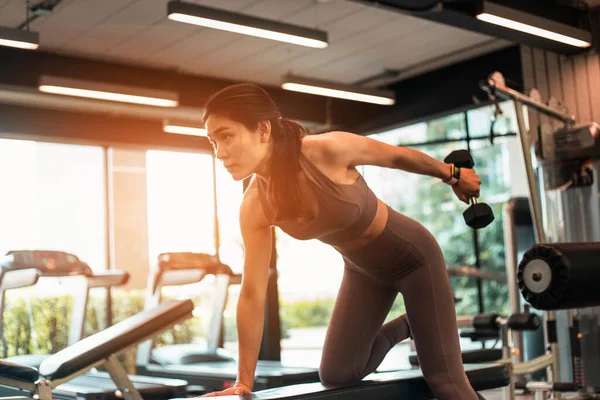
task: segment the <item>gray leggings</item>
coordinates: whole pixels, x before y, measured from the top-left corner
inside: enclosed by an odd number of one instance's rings
[[[441,250],[434,237],[419,223],[389,208],[388,222],[382,234],[363,248],[342,254],[346,263],[342,282],[326,336],[319,373],[323,384],[340,384],[358,381],[375,370],[392,347],[408,337],[413,337],[423,375],[437,399],[461,399],[476,400],[477,396],[470,385],[463,368],[457,328],[454,299]],[[405,303],[406,313],[383,325],[385,319],[398,293],[402,293]]]

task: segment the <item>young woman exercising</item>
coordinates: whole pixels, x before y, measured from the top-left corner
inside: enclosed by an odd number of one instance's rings
[[[325,340],[319,374],[323,384],[342,384],[358,381],[375,370],[392,347],[410,336],[414,341],[424,377],[437,399],[476,400],[477,396],[467,379],[462,363],[453,296],[442,252],[435,239],[421,224],[393,210],[375,196],[355,167],[362,165],[376,165],[439,178],[450,185],[458,198],[467,204],[469,196],[479,197],[480,178],[472,169],[462,169],[458,175],[454,166],[434,159],[419,151],[385,144],[373,139],[345,132],[333,132],[311,136],[298,124],[282,117],[273,101],[263,89],[253,84],[231,85],[215,94],[206,103],[205,124],[217,157],[236,181],[251,177],[240,208],[240,221],[245,250],[243,278],[237,308],[237,325],[239,340],[239,361],[237,382],[233,387],[204,396],[241,395],[251,393],[264,323],[264,308],[271,252],[270,227],[274,225],[299,240],[316,239],[333,246],[345,260],[344,274]],[[406,313],[387,323],[383,323],[398,293],[404,297]]]

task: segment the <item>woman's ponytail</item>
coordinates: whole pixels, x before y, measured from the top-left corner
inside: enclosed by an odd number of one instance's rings
[[[283,118],[279,118],[271,121],[272,151],[271,155],[270,176],[268,190],[271,201],[274,206],[275,210],[276,219],[293,218],[302,216],[301,197],[301,193],[299,183],[299,174],[300,168],[299,161],[301,154],[301,140],[306,134],[306,130],[299,124],[293,121]]]

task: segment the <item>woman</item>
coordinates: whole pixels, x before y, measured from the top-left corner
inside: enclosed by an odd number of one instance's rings
[[[239,341],[239,361],[237,383],[231,388],[205,396],[240,395],[251,393],[264,323],[264,308],[271,251],[270,226],[278,226],[293,237],[303,240],[316,238],[336,248],[345,260],[344,274],[325,340],[319,374],[323,384],[343,384],[358,381],[375,370],[392,347],[409,336],[413,338],[425,379],[438,399],[478,399],[466,377],[461,358],[453,297],[442,253],[434,237],[419,223],[391,209],[374,195],[356,169],[360,165],[375,165],[436,177],[449,184],[459,199],[468,204],[469,196],[479,196],[480,179],[472,169],[460,170],[415,150],[393,146],[365,137],[345,132],[333,132],[309,137],[300,125],[282,117],[273,101],[264,90],[254,84],[239,84],[230,86],[213,95],[206,104],[205,123],[209,137],[218,158],[236,181],[251,177],[240,208],[240,225],[245,248],[243,279],[237,307],[237,325]],[[398,293],[403,295],[407,313],[387,323],[383,323]]]

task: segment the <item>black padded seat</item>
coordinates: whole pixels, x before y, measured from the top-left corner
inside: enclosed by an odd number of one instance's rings
[[[356,384],[332,387],[327,387],[320,383],[301,384],[263,390],[253,393],[252,400],[332,400],[336,399],[353,400],[375,399],[380,400],[394,400],[401,399],[422,400],[434,398],[420,370],[407,370],[385,373],[372,374]],[[498,364],[478,365],[464,365],[467,375],[471,384],[476,391],[480,391],[504,387],[509,384],[509,369],[507,365]],[[219,400],[242,400],[247,398],[240,396],[222,396]]]
[[[494,363],[502,358],[502,349],[490,348],[492,349],[480,349],[466,350],[462,352],[462,356],[463,364]],[[409,361],[412,367],[419,367],[419,363],[416,352],[409,355]]]
[[[14,364],[0,359],[0,377],[7,378],[27,383],[34,383],[38,380],[39,374],[37,369],[31,367],[20,365]]]
[[[164,330],[165,326],[173,325],[180,321],[192,317],[193,303],[189,300],[166,302],[155,308],[141,312],[118,323],[100,332],[86,338],[58,352],[42,362],[39,369],[40,375],[50,380],[65,378],[82,370],[135,344]]]

